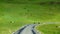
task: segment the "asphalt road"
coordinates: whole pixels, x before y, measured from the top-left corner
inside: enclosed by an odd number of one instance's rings
[[[14,34],[40,34],[40,32],[37,32],[36,28],[35,30],[35,26],[39,25],[37,24],[30,24],[25,26],[24,26],[20,29],[13,33]]]

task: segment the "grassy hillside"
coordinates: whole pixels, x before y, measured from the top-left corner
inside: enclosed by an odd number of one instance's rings
[[[59,2],[60,0],[0,0],[0,2],[11,3],[37,3],[44,2],[48,2],[52,1],[55,2]]]
[[[41,5],[37,4],[39,5],[35,4],[17,4],[5,3],[0,3],[0,14],[1,18],[8,19],[9,20],[13,20],[14,18],[14,20],[18,19],[17,20],[21,18],[19,17],[23,17],[20,19],[24,18],[24,19],[28,18],[26,19],[31,20],[35,21],[33,20],[38,21],[42,21],[40,20],[45,21],[59,21],[60,19],[60,5]],[[13,19],[12,19],[12,18],[13,18]]]
[[[60,24],[47,24],[45,25],[39,26],[37,29],[43,33],[46,34],[60,34],[60,27],[56,27],[59,26],[60,26]]]
[[[4,3],[5,1],[0,3],[0,34],[10,34],[20,28],[22,25],[25,25],[25,24],[30,24],[35,22],[41,22],[42,24],[43,22],[46,23],[46,22],[50,22],[51,24],[52,22],[57,23],[60,22],[60,5],[58,4],[51,5],[51,4],[44,4],[44,5],[36,4],[36,3],[35,4],[34,3],[16,4],[16,3]],[[42,32],[46,34],[55,34],[57,30],[58,31],[57,34],[59,34],[59,30],[60,30],[60,28],[55,28],[55,26],[59,26],[60,24],[58,25],[58,24],[49,25],[47,24],[47,25],[40,26],[37,28],[40,31],[41,30]],[[36,2],[39,2],[36,0]],[[45,0],[48,1],[48,0]],[[14,1],[15,2],[15,0]],[[18,2],[18,0],[17,1]],[[29,1],[29,2],[31,2]],[[22,1],[22,0],[21,0]],[[34,1],[34,0],[33,1]],[[54,0],[55,1],[55,0]],[[26,2],[27,2],[27,1]],[[54,29],[54,30],[53,29]],[[52,30],[53,30],[53,31]],[[54,32],[54,33],[53,33]]]

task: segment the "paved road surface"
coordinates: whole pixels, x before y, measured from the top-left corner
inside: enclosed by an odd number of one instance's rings
[[[12,34],[40,34],[40,32],[37,32],[35,28],[35,26],[39,25],[37,24],[31,24],[27,25],[23,27],[17,31]]]

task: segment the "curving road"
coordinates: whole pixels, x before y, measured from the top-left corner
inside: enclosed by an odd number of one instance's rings
[[[35,28],[35,26],[39,25],[37,24],[31,24],[27,25],[23,27],[17,31],[12,34],[40,34],[40,32],[37,32]]]

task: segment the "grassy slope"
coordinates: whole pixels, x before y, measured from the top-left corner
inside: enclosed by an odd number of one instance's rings
[[[45,25],[39,26],[37,29],[43,33],[46,34],[60,34],[60,27],[56,27],[56,26],[60,26],[60,24],[47,24]]]
[[[42,6],[44,5],[32,4],[12,4],[8,3],[10,4],[6,3],[0,3],[0,34],[11,34],[14,30],[19,29],[19,27],[25,24],[33,23],[34,21],[47,22],[60,22],[59,19],[60,21],[60,5],[46,5]],[[49,30],[52,30],[53,26],[54,27],[56,31],[56,28],[54,26],[57,26],[55,25],[50,26],[52,25],[49,25],[46,27],[46,24],[45,27],[44,26],[43,28],[44,24],[42,27],[41,25],[41,29],[39,26],[40,29],[39,30],[43,31],[43,32],[48,34],[50,33],[53,34],[54,31],[55,33],[54,29],[52,33],[52,31]],[[51,32],[47,33],[47,31],[46,30],[48,29],[45,29],[46,28],[48,28],[49,31]],[[12,20],[12,24],[11,22]],[[57,31],[59,31],[58,29]],[[51,29],[50,28],[51,26]],[[58,34],[59,34],[59,33],[58,32]]]
[[[12,19],[9,19],[12,18],[13,18],[12,21],[14,18],[15,20],[20,18],[20,17],[29,19],[30,21],[32,18],[33,22],[35,19],[35,21],[39,20],[40,22],[40,20],[45,21],[59,21],[60,19],[60,5],[43,5],[45,6],[41,5],[29,4],[10,4],[6,3],[8,4],[1,4],[0,7],[0,12],[1,16],[0,14],[1,18],[5,18],[11,20]],[[5,17],[11,17],[10,18],[7,18]],[[16,17],[17,17],[18,18],[16,18]]]
[[[17,2],[25,2],[32,3],[30,2],[34,3],[39,2],[44,2],[55,1],[60,1],[60,0],[0,0],[2,2],[13,2],[11,3],[15,2],[19,3]]]

